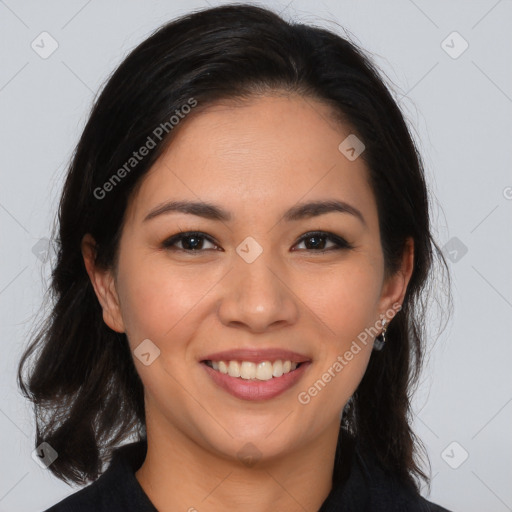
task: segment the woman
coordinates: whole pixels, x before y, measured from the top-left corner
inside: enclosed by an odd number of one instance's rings
[[[419,479],[429,480],[416,461],[417,441],[409,425],[410,391],[419,374],[424,349],[423,298],[435,258],[445,262],[430,232],[428,198],[420,159],[401,113],[372,64],[355,45],[323,29],[288,23],[268,10],[252,6],[234,5],[203,10],[165,25],[135,49],[112,75],[96,102],[70,165],[60,204],[58,241],[60,245],[52,286],[55,302],[49,321],[36,336],[20,363],[18,378],[23,392],[36,406],[38,454],[53,474],[68,482],[93,483],[48,510],[54,512],[71,510],[248,511],[446,510],[419,496]],[[37,348],[37,359],[25,382],[23,367]],[[135,440],[120,447],[134,433]]]

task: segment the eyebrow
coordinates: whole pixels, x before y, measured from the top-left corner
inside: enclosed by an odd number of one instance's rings
[[[230,222],[233,217],[230,212],[221,207],[211,203],[200,201],[194,201],[183,200],[179,201],[169,201],[159,205],[148,213],[142,222],[148,221],[158,216],[176,212],[194,215],[212,220]],[[361,212],[355,207],[343,201],[335,200],[326,200],[324,201],[316,201],[305,203],[299,203],[288,210],[283,214],[283,219],[288,222],[314,217],[333,212],[337,212],[350,214],[356,217],[366,226],[366,222]]]

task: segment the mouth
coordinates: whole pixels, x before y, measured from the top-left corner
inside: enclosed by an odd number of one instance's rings
[[[276,397],[291,389],[302,378],[311,364],[311,360],[303,361],[292,361],[288,359],[264,360],[260,361],[234,360],[215,360],[207,359],[200,361],[201,365],[217,387],[235,397],[247,401],[257,401],[268,400]]]

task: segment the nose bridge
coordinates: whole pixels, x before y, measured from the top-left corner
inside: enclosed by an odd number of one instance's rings
[[[232,270],[229,274],[229,284],[225,291],[219,310],[219,314],[223,323],[242,323],[255,330],[261,330],[272,324],[279,322],[292,322],[296,319],[297,309],[293,294],[285,283],[284,266],[268,247],[264,248],[254,237],[247,237],[237,247]]]
[[[254,237],[246,237],[239,245],[236,249],[238,258],[235,258],[234,269],[238,283],[237,290],[237,295],[245,301],[253,303],[253,306],[257,306],[257,302],[261,300],[267,303],[267,307],[270,307],[270,302],[275,302],[281,299],[281,292],[276,275],[281,267],[280,263],[276,257],[268,246],[264,248]]]

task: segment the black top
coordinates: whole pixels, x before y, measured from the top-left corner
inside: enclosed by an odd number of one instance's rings
[[[388,474],[376,463],[375,459],[367,454],[363,458],[361,447],[344,433],[342,442],[340,433],[333,474],[333,484],[332,489],[318,512],[451,512],[426,500],[396,478]],[[115,449],[109,467],[96,481],[64,499],[44,512],[158,512],[145,493],[135,476],[135,472],[139,469],[144,461],[147,449],[147,440],[143,440],[124,445]]]

